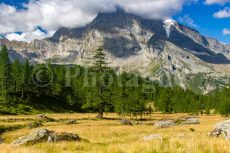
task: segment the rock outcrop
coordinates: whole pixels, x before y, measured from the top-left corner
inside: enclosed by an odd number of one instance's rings
[[[38,115],[38,117],[39,121],[44,122],[54,122],[56,120],[54,119],[49,117],[44,114],[42,114]]]
[[[198,124],[200,124],[199,118],[195,117],[184,117],[186,118],[181,118],[177,120],[177,123],[185,125]]]
[[[167,128],[173,126],[177,125],[176,124],[174,120],[163,120],[165,121],[160,121],[155,123],[155,126],[158,128]]]
[[[156,121],[154,125],[158,128],[167,128],[173,126],[187,125],[196,124],[200,124],[199,118],[195,117],[183,117],[175,120],[169,119],[171,120],[162,120],[157,122]]]
[[[223,121],[221,122],[216,124],[214,130],[209,133],[209,136],[214,137],[219,137],[220,135],[224,135],[225,139],[230,140],[230,120],[225,120],[227,121]]]
[[[23,136],[19,138],[13,142],[11,143],[14,145],[30,145],[42,142],[50,142],[67,141],[77,141],[81,140],[79,136],[77,134],[67,133],[56,133],[52,131],[50,131],[46,129],[39,129],[35,131],[34,131],[28,135],[27,136]]]

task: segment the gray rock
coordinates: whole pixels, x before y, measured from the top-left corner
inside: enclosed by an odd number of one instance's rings
[[[55,133],[51,133],[48,137],[47,141],[50,142],[66,141],[76,141],[80,140],[80,137],[78,135],[70,133],[61,133],[59,134]]]
[[[56,120],[54,119],[49,117],[44,114],[39,114],[41,115],[38,115],[39,120],[45,122],[54,122]]]
[[[223,121],[221,122],[216,124],[214,130],[209,133],[209,136],[214,137],[218,137],[222,134],[224,135],[225,139],[230,140],[230,120],[225,120],[227,121]]]
[[[219,129],[215,129],[208,134],[208,135],[212,137],[219,137],[221,135],[222,131]]]
[[[121,122],[122,125],[133,125],[133,124],[130,120],[124,119],[122,119]]]
[[[194,124],[200,124],[199,118],[191,117],[186,118],[183,122],[182,120],[181,124],[187,125]]]
[[[49,135],[53,132],[45,129],[39,129],[35,131],[26,136],[19,137],[19,138],[12,143],[12,144],[17,145],[29,144],[33,144],[44,141],[47,141],[49,136]]]
[[[14,145],[30,145],[42,142],[50,142],[67,141],[76,141],[81,140],[79,136],[77,134],[65,133],[55,133],[55,132],[44,129],[39,129],[37,130],[32,132],[28,135],[27,136],[23,136],[19,138],[13,142],[11,143]]]
[[[153,135],[146,136],[142,139],[145,141],[151,141],[157,139],[161,139],[162,141],[163,137],[159,134],[151,134]]]
[[[174,126],[176,125],[174,121],[172,120],[165,120],[163,121],[155,122],[155,126],[158,128],[165,128],[169,127]]]

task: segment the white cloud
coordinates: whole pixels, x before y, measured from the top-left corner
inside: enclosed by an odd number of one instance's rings
[[[13,40],[20,41],[26,41],[25,36],[26,34],[25,33],[21,34],[15,33],[10,33],[12,34],[8,34],[4,37],[11,41]]]
[[[138,15],[147,18],[152,18],[163,19],[168,18],[180,11],[185,3],[195,2],[198,0],[30,0],[29,3],[24,5],[25,9],[18,10],[14,7],[9,5],[0,4],[0,34],[5,34],[17,32],[22,32],[27,34],[32,32],[39,26],[48,31],[54,31],[61,27],[66,27],[70,28],[83,26],[89,23],[96,17],[99,12],[111,12],[115,11],[118,6],[124,9],[126,12]],[[11,34],[16,38],[20,39],[23,35],[18,36],[18,34]]]
[[[185,2],[185,0],[131,0],[114,0],[116,5],[116,3],[123,8],[124,8],[125,11],[131,13],[147,18],[160,18],[160,19],[164,18],[168,18],[170,17],[177,12],[181,10],[183,5]]]
[[[197,25],[196,25],[193,19],[188,15],[184,15],[183,17],[179,17],[178,20],[180,22],[188,25],[194,28],[197,28],[199,26]]]
[[[11,41],[13,40],[20,41],[30,42],[36,39],[41,39],[52,36],[54,32],[51,32],[47,34],[46,33],[41,31],[41,30],[38,29],[32,32],[15,33],[6,34],[5,37],[6,38]]]
[[[217,4],[223,5],[230,2],[230,0],[206,0],[205,3],[206,4],[208,5]]]
[[[226,28],[224,29],[223,30],[223,35],[230,35],[230,30]]]
[[[230,8],[229,7],[225,7],[224,9],[219,11],[219,12],[214,13],[213,17],[214,16],[216,18],[229,18],[230,16]]]

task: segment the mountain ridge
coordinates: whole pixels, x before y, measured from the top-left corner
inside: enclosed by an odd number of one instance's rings
[[[144,77],[149,77],[160,82],[163,86],[171,86],[178,85],[184,88],[188,88],[198,92],[207,93],[215,89],[223,86],[229,82],[230,49],[230,45],[225,45],[214,39],[203,36],[196,30],[176,22],[169,26],[162,20],[154,20],[146,19],[120,11],[109,13],[101,13],[90,23],[84,27],[78,28],[60,28],[52,37],[41,40],[35,40],[30,43],[18,42],[11,42],[4,39],[0,40],[0,44],[5,44],[9,47],[11,59],[18,59],[22,60],[28,57],[31,62],[37,63],[44,62],[48,60],[53,63],[66,64],[76,64],[85,65],[87,59],[97,47],[103,47],[107,53],[107,60],[111,61],[111,67],[119,71],[137,72]],[[193,89],[192,85],[199,75],[197,87]]]

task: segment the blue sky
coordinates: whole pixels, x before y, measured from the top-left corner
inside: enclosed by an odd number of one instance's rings
[[[27,0],[1,0],[2,3],[8,4],[12,5],[19,6],[24,3],[27,3],[29,1]]]
[[[230,29],[230,17],[228,18],[223,18],[221,19],[213,17],[213,14],[227,7],[229,7],[230,9],[230,3],[223,5],[217,5],[219,4],[211,5],[205,5],[203,0],[198,2],[191,5],[185,5],[182,11],[173,17],[174,19],[179,20],[177,19],[186,15],[190,15],[189,16],[193,21],[194,19],[194,24],[196,25],[195,29],[202,33],[203,35],[212,37],[217,39],[221,41],[222,42],[229,43],[230,45],[230,35],[223,35],[223,29],[225,28]],[[184,22],[185,25],[192,26],[189,24]]]
[[[115,9],[115,5],[119,5],[130,13],[131,13],[148,18],[163,18],[170,17],[201,32],[203,35],[215,38],[222,42],[230,44],[230,0],[162,0],[158,1],[152,0],[89,0],[36,0],[29,0],[20,0],[0,0],[0,34],[10,39],[29,41],[50,36],[60,27],[70,27],[68,28],[83,26],[91,21],[97,14],[100,11],[108,12]]]

